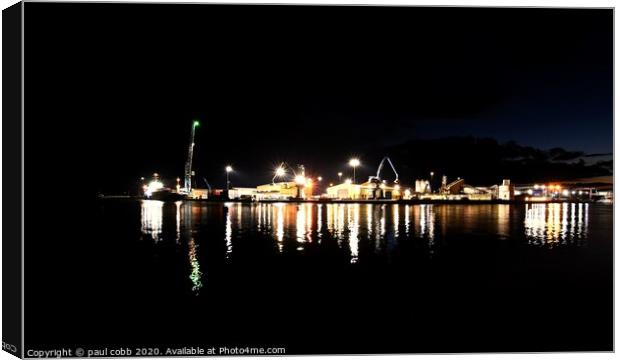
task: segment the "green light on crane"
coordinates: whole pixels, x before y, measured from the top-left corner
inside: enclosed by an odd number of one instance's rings
[[[195,120],[193,124],[194,127],[198,127],[200,124],[198,120]]]

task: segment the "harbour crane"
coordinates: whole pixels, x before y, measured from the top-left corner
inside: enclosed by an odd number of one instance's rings
[[[370,176],[368,180],[369,183],[374,183],[375,187],[372,194],[373,198],[381,198],[376,194],[381,193],[380,188],[383,180],[379,177],[385,162],[387,161],[390,166],[395,174],[395,178],[394,182],[396,185],[399,181],[399,177],[397,172],[390,158],[386,156],[381,160],[375,176]]]
[[[380,173],[383,167],[386,159],[395,174],[395,178],[394,183],[398,183],[399,179],[398,173],[397,172],[394,166],[389,157],[385,156],[381,161],[377,170],[376,176],[370,176],[368,181],[371,182],[381,182]]]
[[[192,168],[193,152],[195,144],[194,141],[196,128],[200,125],[199,121],[195,120],[192,124],[190,141],[189,145],[188,154],[187,160],[185,164],[184,189],[185,193],[189,194],[192,188],[191,181],[193,174]]]

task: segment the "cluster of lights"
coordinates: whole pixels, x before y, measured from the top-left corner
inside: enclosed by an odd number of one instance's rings
[[[143,187],[145,195],[148,197],[151,197],[153,193],[163,188],[164,186],[162,182],[158,180],[153,180],[147,185]]]
[[[536,190],[542,190],[548,193],[551,193],[556,195],[560,195],[564,197],[567,197],[571,195],[582,195],[587,193],[587,191],[578,190],[580,191],[565,189],[567,188],[562,188],[562,186],[558,184],[551,184],[547,185],[543,184],[534,184],[533,188]],[[534,190],[529,189],[525,192],[530,196],[534,195]],[[533,200],[536,198],[526,198],[526,200]]]
[[[306,183],[306,179],[305,177],[301,175],[296,175],[294,179],[296,184],[299,185],[305,185]]]

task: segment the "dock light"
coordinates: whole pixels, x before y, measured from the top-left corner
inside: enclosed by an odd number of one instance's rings
[[[539,189],[540,186],[537,184],[535,184],[534,187],[534,189]]]
[[[578,194],[581,195],[583,194],[583,191],[579,191]]]
[[[400,190],[400,184],[399,186],[398,184],[394,186],[395,191],[396,190]]]
[[[355,177],[356,167],[360,165],[360,163],[359,159],[355,158],[352,158],[349,162],[349,164],[352,168],[353,166],[353,183],[355,183]]]
[[[286,175],[286,169],[284,168],[284,164],[281,164],[280,166],[275,169],[274,178],[273,176],[272,183],[275,184],[275,181],[276,177],[282,177]]]
[[[296,175],[298,176],[295,176],[295,180],[296,184],[301,185],[302,185],[306,184],[306,180],[304,176],[300,175]]]
[[[541,184],[541,188],[544,189],[547,187],[543,184],[542,186]]]
[[[574,195],[576,194],[576,191],[572,191],[571,194]]]
[[[330,183],[329,186],[332,187],[333,185],[333,183]]]
[[[352,180],[350,179],[346,179],[345,182],[347,184],[352,184]]]
[[[320,180],[321,182],[323,178],[320,176],[316,179],[320,182]]]
[[[528,195],[533,195],[533,190],[532,189],[528,189],[527,192]]]
[[[408,189],[406,189],[404,194],[406,198],[409,198],[411,195],[411,191]]]
[[[562,195],[566,197],[567,196],[569,195],[569,191],[565,189],[565,190],[562,191]]]
[[[226,166],[225,170],[229,173],[233,171],[233,168],[230,166]]]
[[[152,180],[146,187],[144,192],[147,197],[151,197],[152,193],[157,191],[163,188],[164,186],[162,182],[158,180]]]
[[[339,178],[339,183],[343,182],[342,181],[342,179],[341,179],[343,174],[342,172],[338,172],[338,174],[337,174]]]

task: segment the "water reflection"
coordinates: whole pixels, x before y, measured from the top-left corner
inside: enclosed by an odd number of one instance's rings
[[[529,204],[525,205],[526,212],[524,221],[525,227],[525,233],[528,239],[528,243],[534,245],[546,245],[550,247],[574,243],[580,246],[586,238],[588,230],[588,220],[589,204],[579,203],[561,203],[554,203],[550,204]]]
[[[180,242],[181,234],[181,206],[183,202],[181,201],[177,201],[176,203],[175,201],[176,211],[175,217],[176,223],[176,235],[175,239],[178,244]]]
[[[351,255],[350,263],[356,263],[358,258],[359,246],[359,228],[360,204],[351,204],[348,209],[348,217],[349,237],[350,257]]]
[[[164,202],[156,200],[142,200],[141,205],[141,230],[143,235],[148,235],[156,242],[161,240],[163,225],[162,227],[163,219],[163,208]]]
[[[226,205],[225,203],[226,217],[225,232],[226,252],[226,256],[227,260],[230,260],[231,255],[232,251],[232,225],[231,212],[232,214],[231,206],[228,202]],[[240,219],[240,216],[237,217]]]
[[[509,238],[524,239],[529,245],[553,247],[563,245],[585,243],[588,234],[589,212],[591,205],[583,203],[528,204],[523,207],[503,204],[451,205],[343,204],[290,204],[280,203],[244,204],[238,203],[210,204],[187,202],[166,203],[154,200],[143,200],[141,204],[141,234],[158,244],[168,240],[180,246],[188,245],[189,275],[192,290],[196,293],[203,287],[204,277],[199,244],[216,249],[222,249],[223,264],[230,264],[237,246],[248,246],[255,236],[272,240],[270,250],[280,254],[336,254],[349,260],[351,264],[359,264],[378,256],[390,262],[396,252],[413,249],[432,255],[442,246],[447,246],[443,239],[476,239],[482,237],[496,241]],[[240,236],[249,241],[235,242]]]
[[[189,277],[192,283],[192,291],[197,295],[199,294],[199,290],[203,287],[202,280],[203,275],[200,269],[200,263],[198,259],[198,244],[197,246],[193,237],[188,241],[189,252],[188,256],[189,258],[191,269],[190,275]]]

